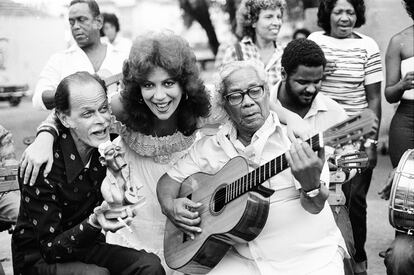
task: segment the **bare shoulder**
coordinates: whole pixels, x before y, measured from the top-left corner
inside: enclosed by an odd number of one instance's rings
[[[409,27],[408,27],[397,33],[392,37],[389,43],[389,47],[392,49],[398,50],[399,53],[402,60],[410,57],[414,55],[414,49],[412,46],[414,43],[414,25]]]
[[[405,36],[413,37],[414,35],[414,25],[411,26],[404,29],[399,33],[397,34],[401,34]]]
[[[390,38],[390,43],[401,43],[405,42],[412,41],[414,36],[414,26],[410,26],[393,35],[391,39]]]

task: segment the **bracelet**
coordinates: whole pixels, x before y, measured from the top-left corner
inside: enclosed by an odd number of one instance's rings
[[[57,134],[54,128],[50,126],[44,125],[42,126],[40,126],[37,130],[36,137],[42,132],[46,132],[50,133],[53,137],[55,139],[57,138]]]
[[[319,186],[316,187],[308,191],[307,191],[302,188],[302,191],[305,193],[312,192],[314,190],[320,189],[323,183],[323,185],[325,185],[327,184],[323,181],[321,179],[319,182]]]

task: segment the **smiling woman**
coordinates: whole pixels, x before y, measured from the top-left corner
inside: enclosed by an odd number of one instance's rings
[[[243,0],[237,12],[237,35],[241,39],[239,43],[240,49],[240,53],[236,48],[237,46],[228,48],[223,56],[222,65],[235,60],[241,60],[254,59],[259,60],[264,64],[267,75],[270,88],[278,82],[281,78],[281,68],[280,61],[283,51],[282,47],[277,41],[278,34],[283,22],[284,2],[280,0]]]
[[[189,45],[183,38],[171,33],[148,33],[135,39],[128,59],[124,65],[123,72],[125,88],[120,96],[112,99],[112,110],[115,115],[122,114],[122,120],[125,124],[120,127],[121,137],[114,141],[118,145],[125,151],[125,158],[129,167],[131,183],[138,185],[140,195],[145,197],[146,203],[138,212],[131,225],[133,235],[123,229],[113,234],[108,234],[107,240],[112,243],[118,244],[148,251],[154,253],[160,257],[168,274],[174,273],[165,264],[163,252],[163,242],[166,217],[162,213],[156,195],[156,184],[158,180],[187,150],[193,143],[195,139],[195,131],[199,126],[201,118],[208,116],[210,109],[209,99],[205,86],[200,78],[195,56]]]
[[[124,65],[123,71],[125,88],[119,102],[126,111],[127,115],[124,120],[128,127],[144,134],[158,136],[174,134],[177,130],[186,136],[191,136],[196,129],[199,117],[206,117],[209,112],[210,105],[205,86],[199,76],[195,55],[185,40],[178,36],[171,33],[149,33],[144,35],[137,37],[133,44],[128,60]],[[118,110],[114,107],[113,111]],[[114,105],[117,99],[115,97]]]

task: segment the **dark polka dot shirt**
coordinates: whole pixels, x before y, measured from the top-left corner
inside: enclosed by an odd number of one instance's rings
[[[93,150],[89,165],[83,163],[78,153],[74,142],[69,132],[63,132],[54,145],[54,161],[52,170],[47,177],[43,177],[43,171],[41,170],[34,186],[22,185],[22,179],[18,179],[21,189],[21,205],[17,223],[12,238],[12,245],[13,261],[16,269],[22,268],[33,263],[42,256],[48,263],[74,261],[80,258],[80,252],[98,241],[104,241],[104,237],[100,230],[90,225],[87,221],[94,208],[103,202],[100,190],[101,183],[106,174],[106,168],[99,163],[99,154],[97,149]]]

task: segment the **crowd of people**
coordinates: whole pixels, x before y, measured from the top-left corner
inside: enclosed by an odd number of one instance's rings
[[[384,72],[379,48],[374,39],[357,31],[366,21],[364,0],[320,0],[316,21],[323,31],[298,30],[284,49],[277,40],[286,8],[284,0],[242,0],[237,11],[236,43],[226,46],[216,60],[218,79],[213,88],[208,88],[201,78],[195,54],[186,40],[170,31],[151,32],[137,37],[132,43],[119,35],[119,19],[113,14],[101,13],[96,0],[71,0],[69,7],[69,24],[76,44],[52,56],[40,74],[32,100],[35,107],[52,110],[49,116],[38,126],[36,139],[21,156],[18,181],[21,192],[2,192],[0,199],[0,220],[15,223],[11,243],[14,274],[218,274],[365,275],[368,267],[365,243],[367,237],[366,198],[377,159],[378,132],[343,146],[316,146],[312,138],[334,126],[369,109],[377,119],[379,130],[381,118],[381,88]],[[386,56],[385,98],[391,103],[400,102],[390,125],[389,148],[393,171],[381,194],[385,198],[389,197],[393,176],[403,154],[414,147],[414,24],[390,38]],[[384,255],[387,275],[409,275],[414,271],[414,238],[399,228],[396,239]],[[368,166],[360,171],[352,170],[342,181],[332,180],[338,169],[335,159],[349,152],[361,152],[368,157]],[[14,157],[9,133],[0,127],[0,169],[5,158]],[[116,174],[105,166],[102,144],[113,143]],[[127,197],[128,187],[135,190],[144,203],[135,203]],[[110,192],[116,198],[120,189],[122,194],[116,207],[101,193]],[[414,2],[402,0],[408,14],[414,20]],[[190,260],[177,266],[172,261],[186,257]],[[192,247],[200,242],[199,250],[192,251]],[[205,182],[200,175],[213,177]]]

